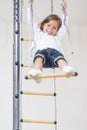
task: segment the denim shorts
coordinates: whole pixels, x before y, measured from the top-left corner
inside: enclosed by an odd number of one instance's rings
[[[48,49],[39,50],[35,53],[34,60],[34,62],[37,57],[42,57],[43,59],[43,67],[46,68],[53,68],[58,67],[57,62],[59,59],[64,59],[66,61],[63,54],[56,50],[55,49],[47,48]]]

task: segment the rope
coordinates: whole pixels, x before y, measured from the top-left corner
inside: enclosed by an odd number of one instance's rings
[[[55,108],[55,121],[57,121],[57,96],[55,94],[54,98]],[[56,91],[56,80],[54,76],[53,80],[54,84],[54,93],[58,93]],[[55,125],[55,130],[57,130],[57,122]],[[55,73],[55,69],[53,69],[54,75]]]
[[[20,0],[20,34],[22,38],[23,32],[23,11],[24,1],[22,0]],[[20,100],[19,104],[20,108],[19,106],[20,112],[19,110],[20,114],[19,112],[20,118],[21,120],[22,116],[22,95],[20,94]],[[20,91],[21,93],[22,87],[22,67],[20,67]],[[22,44],[20,44],[20,66],[22,62]],[[19,124],[20,130],[22,130],[22,124],[19,120],[19,122],[20,126]]]
[[[57,98],[58,97],[54,96],[55,109],[55,121],[57,121]],[[55,94],[56,92],[56,80],[54,76],[53,80],[54,92]],[[51,13],[52,15],[54,10],[53,9],[53,0],[51,0]],[[57,122],[55,125],[55,130],[57,130]],[[55,69],[54,67],[53,72],[55,75]]]
[[[32,0],[30,0],[30,18],[31,16],[30,20],[31,24],[30,22],[31,26],[31,39],[30,37],[31,41],[30,39],[31,44],[33,44],[33,46],[30,50],[31,59],[30,62],[31,65],[32,57],[34,57],[34,54],[36,49],[36,45],[34,41],[34,29],[33,16],[33,7]]]
[[[31,23],[31,27],[32,39],[34,37],[33,24],[33,9],[32,0],[30,0],[30,11]]]

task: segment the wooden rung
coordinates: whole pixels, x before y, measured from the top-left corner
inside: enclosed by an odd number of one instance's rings
[[[60,73],[50,74],[44,75],[32,76],[28,76],[28,75],[24,78],[27,79],[34,79],[47,78],[53,78],[62,77],[66,77],[77,76],[79,74],[77,72],[73,72],[71,73]]]
[[[42,120],[44,121],[36,120],[32,120],[22,119],[21,122],[30,123],[34,123],[47,124],[57,124],[57,122],[55,121],[46,121]]]
[[[22,91],[21,94],[31,95],[35,95],[46,96],[56,96],[56,93],[52,93],[44,92],[32,92]]]
[[[25,38],[21,38],[21,41],[29,42],[30,41],[35,41],[33,39]]]
[[[25,68],[29,67],[33,67],[33,65],[21,64],[21,67],[27,67]]]

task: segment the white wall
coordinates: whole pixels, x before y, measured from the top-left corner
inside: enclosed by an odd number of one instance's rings
[[[87,62],[87,58],[85,58],[87,54],[86,50],[87,46],[86,42],[87,36],[87,19],[86,8],[87,2],[86,0],[82,1],[76,0],[78,1],[68,0],[67,1],[68,5],[68,10],[70,26],[71,39],[74,51],[74,55],[72,56],[73,62],[73,64],[76,70],[79,74],[77,77],[65,78],[57,78],[56,80],[57,94],[57,114],[58,130],[86,130],[87,128],[87,105],[86,100],[87,96],[86,91],[87,93],[87,84],[86,80],[87,68],[86,70]],[[13,101],[13,62],[12,64],[13,58],[13,9],[13,5],[12,1],[9,1],[1,0],[0,5],[0,60],[1,58],[0,67],[0,113],[1,117],[0,122],[0,129],[4,130],[9,129],[7,130],[12,130],[12,125],[13,113],[12,115],[13,107],[12,109],[13,104],[12,99]],[[47,97],[27,96],[23,96],[22,105],[23,110],[22,111],[22,115],[23,117],[28,119],[49,120],[54,120],[54,101],[53,97]],[[51,79],[43,79],[41,84],[37,84],[32,80],[27,80],[29,81],[24,80],[24,76],[26,75],[28,68],[24,68],[22,74],[23,79],[22,82],[22,90],[39,91],[43,92],[48,91],[53,91],[53,80]],[[39,21],[45,16],[50,13],[50,6],[48,1],[38,0],[36,0],[34,6],[36,11],[37,9],[37,14],[35,11],[35,16],[38,20]],[[49,130],[54,130],[54,126],[52,125],[25,124],[27,123],[23,124],[23,129],[29,130],[28,129],[34,130],[36,129],[40,130],[42,129]],[[26,8],[27,4],[28,3],[24,2],[23,15],[23,36],[28,36],[28,33],[26,17]],[[27,62],[27,58],[28,58],[27,54],[28,48],[27,50],[28,45],[27,44],[23,44],[23,62]],[[61,1],[58,1],[58,8],[57,5],[57,1],[55,1],[54,4],[54,11],[60,14],[61,14],[61,9],[59,9],[59,2]],[[52,73],[52,70],[44,70],[44,73]],[[42,11],[44,8],[43,4],[47,4],[44,6],[46,11]],[[41,12],[41,15],[39,15],[39,12]],[[38,7],[37,5],[42,5]]]

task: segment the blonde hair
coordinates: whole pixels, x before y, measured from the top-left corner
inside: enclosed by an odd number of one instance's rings
[[[52,20],[56,20],[57,21],[59,26],[58,27],[58,31],[59,29],[60,28],[62,24],[62,20],[61,19],[58,15],[54,14],[52,14],[48,16],[40,23],[40,28],[43,32],[43,28],[44,24],[50,22]]]

